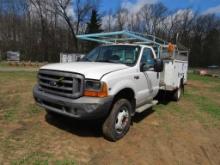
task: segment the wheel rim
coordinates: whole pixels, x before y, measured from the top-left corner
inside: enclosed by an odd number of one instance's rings
[[[115,128],[117,133],[122,133],[126,126],[127,126],[129,118],[129,115],[128,108],[124,106],[120,108],[120,110],[117,115],[115,123]]]

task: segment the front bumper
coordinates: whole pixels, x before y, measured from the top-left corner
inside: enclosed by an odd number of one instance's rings
[[[33,95],[37,104],[42,107],[49,111],[50,111],[78,119],[95,119],[99,118],[106,117],[109,112],[112,103],[113,97],[98,98],[92,97],[81,97],[77,99],[72,99],[55,95],[47,93],[43,91],[39,90],[39,89],[38,85],[35,85],[33,89]]]

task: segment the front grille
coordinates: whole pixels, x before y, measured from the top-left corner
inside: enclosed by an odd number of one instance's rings
[[[47,93],[50,93],[56,95],[72,98],[77,98],[81,96],[82,96],[83,90],[83,84],[84,78],[82,75],[78,74],[65,72],[49,70],[40,70],[38,74],[38,82],[41,90]]]

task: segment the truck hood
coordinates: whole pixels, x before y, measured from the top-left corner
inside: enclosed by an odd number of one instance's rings
[[[83,74],[87,79],[101,79],[101,77],[105,74],[123,69],[130,67],[123,64],[106,63],[94,62],[73,62],[71,63],[59,63],[46,65],[40,68],[42,69],[53,70],[71,72]]]

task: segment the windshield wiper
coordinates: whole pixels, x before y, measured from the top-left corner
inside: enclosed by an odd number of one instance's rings
[[[119,61],[109,60],[105,59],[107,60],[96,60],[96,62],[101,62],[114,63],[121,63]]]

